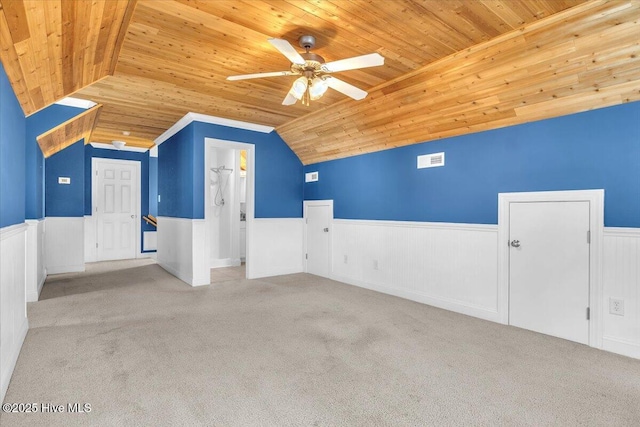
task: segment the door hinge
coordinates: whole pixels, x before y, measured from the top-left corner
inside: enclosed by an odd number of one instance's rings
[[[96,243],[96,248],[98,248],[98,243]]]
[[[308,254],[305,254],[305,259],[308,259]]]
[[[305,219],[305,223],[308,224],[308,219]]]
[[[591,235],[590,231],[591,230],[587,231],[587,243],[590,244],[591,242]]]
[[[587,320],[590,320],[590,307],[587,307],[586,310],[586,316]]]

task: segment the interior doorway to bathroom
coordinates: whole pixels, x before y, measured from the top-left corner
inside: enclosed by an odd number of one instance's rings
[[[241,267],[250,262],[250,257],[248,252],[254,208],[254,197],[253,164],[254,146],[251,144],[207,138],[205,142],[205,220],[207,224],[209,247],[209,264],[213,275],[223,271],[227,271],[231,267]]]

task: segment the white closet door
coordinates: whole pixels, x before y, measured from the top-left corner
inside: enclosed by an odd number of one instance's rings
[[[589,303],[589,256],[590,246],[588,240],[590,207],[588,201],[568,202],[511,202],[509,206],[510,214],[510,237],[509,284],[510,288],[509,321],[511,325],[586,344],[589,339],[589,322],[586,314]]]

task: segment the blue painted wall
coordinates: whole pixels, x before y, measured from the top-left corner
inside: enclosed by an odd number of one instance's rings
[[[157,199],[158,191],[158,157],[149,157],[149,213],[154,216],[158,216],[158,197]]]
[[[605,188],[605,226],[640,227],[640,101],[573,115],[415,145],[306,166],[304,172],[319,171],[319,182],[304,184],[304,195],[307,200],[334,199],[334,217],[346,219],[396,220],[466,223],[497,224],[498,192],[515,192],[590,189]],[[416,169],[416,156],[445,151],[446,166],[440,168]]]
[[[25,219],[25,143],[26,121],[20,105],[14,94],[3,67],[0,64],[0,227],[23,223]]]
[[[26,190],[26,219],[39,219],[44,217],[45,213],[44,189],[45,187],[44,172],[45,160],[36,139],[41,134],[59,125],[85,111],[84,109],[58,105],[54,104],[30,116],[26,120],[26,142],[25,146],[26,154],[26,174],[25,178]]]
[[[197,218],[204,218],[204,138],[207,137],[225,140],[255,144],[255,218],[297,218],[302,216],[303,184],[303,165],[295,154],[275,131],[268,134],[216,125],[198,122],[193,122],[196,156],[196,167],[194,181],[197,185],[196,210]]]
[[[84,139],[82,139],[61,151],[45,159],[45,215],[48,217],[84,217],[84,211],[85,182],[84,169]],[[71,178],[71,184],[58,184],[58,177],[67,177]]]
[[[193,123],[192,123],[158,146],[158,190],[161,200],[158,204],[158,216],[185,218],[203,218],[201,213],[199,217],[194,211],[194,154]]]
[[[159,146],[158,167],[158,191],[161,197],[158,207],[158,215],[163,216],[204,219],[204,160],[205,152],[204,139],[208,137],[232,141],[255,144],[255,218],[266,218],[302,217],[302,163],[281,138],[274,132],[267,134],[198,122],[193,122]]]
[[[141,217],[140,216],[141,231],[140,240],[142,249],[144,246],[144,231],[156,231],[156,228],[147,223],[141,218],[149,213],[149,197],[150,189],[149,180],[150,160],[148,152],[143,153],[94,148],[90,145],[86,145],[84,149],[84,215],[92,215],[92,182],[93,178],[92,167],[92,158],[100,158],[139,161],[141,166],[140,186],[141,190]],[[145,252],[156,252],[154,251],[142,251]]]

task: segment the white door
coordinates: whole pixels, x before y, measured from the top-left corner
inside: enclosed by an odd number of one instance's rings
[[[125,259],[131,259],[136,257],[136,242],[137,234],[139,178],[137,173],[138,169],[136,162],[124,161],[98,160],[96,164],[96,192],[94,199],[96,204],[97,226],[97,257],[98,261]]]
[[[329,278],[329,248],[330,224],[333,214],[331,205],[325,204],[323,205],[306,205],[306,232],[307,252],[306,256],[307,268],[308,273]]]
[[[589,305],[589,247],[590,207],[588,200],[565,202],[510,202],[509,207],[509,241],[510,245],[509,262],[509,323],[515,326],[585,344],[589,342],[589,323],[587,313]]]

